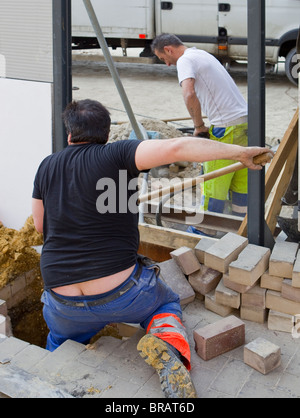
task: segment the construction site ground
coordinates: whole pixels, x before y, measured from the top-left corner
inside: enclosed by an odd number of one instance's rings
[[[147,408],[148,403],[164,399],[157,374],[152,367],[147,365],[137,352],[136,345],[145,332],[138,328],[134,335],[122,340],[112,336],[103,336],[90,346],[85,346],[69,340],[52,353],[14,337],[0,340],[0,397],[27,398],[65,398],[69,397],[80,398],[99,398],[106,399],[102,404],[110,408],[118,403],[139,404],[138,398],[144,400],[140,404]],[[202,301],[196,299],[183,308],[183,322],[186,327],[191,348],[191,374],[199,399],[204,398],[300,398],[300,349],[299,340],[293,338],[289,333],[271,331],[264,325],[244,320],[246,331],[246,344],[261,337],[279,346],[281,350],[281,366],[265,376],[244,363],[244,347],[242,346],[208,361],[204,361],[197,355],[193,338],[193,331],[220,320],[220,316],[206,309]],[[193,399],[196,412],[200,412],[203,406]]]
[[[158,65],[130,63],[121,63],[117,62],[116,66],[133,111],[137,119],[152,118],[159,120],[164,120],[182,118],[189,116],[182,97],[182,92],[177,80],[176,68],[163,65]],[[95,50],[73,51],[73,96],[74,100],[89,98],[98,100],[108,108],[113,122],[129,121],[126,112],[108,68],[103,59],[101,51]],[[282,138],[298,106],[298,90],[286,77],[284,71],[284,63],[280,63],[273,73],[266,73],[266,143],[272,145]],[[247,101],[247,71],[235,70],[230,73]],[[190,121],[183,121],[170,124],[175,127],[181,127],[192,126]],[[141,50],[128,50],[128,55],[136,58]],[[122,55],[121,49],[112,52],[113,57]]]
[[[103,336],[90,346],[85,346],[74,342],[68,341],[52,354],[43,348],[16,337],[0,339],[0,397],[50,397],[103,398],[106,412],[114,412],[108,408],[118,408],[118,399],[131,398],[126,404],[138,404],[138,399],[142,398],[151,401],[163,398],[156,372],[142,360],[137,351],[136,346],[144,331],[139,328],[131,335],[122,340],[113,336]],[[192,368],[191,373],[199,398],[300,398],[300,350],[299,339],[293,338],[292,334],[268,330],[267,323],[263,325],[245,320],[246,332],[246,343],[262,337],[281,347],[281,366],[267,375],[263,375],[243,362],[243,346],[208,361],[202,360],[194,350],[193,331],[206,325],[218,321],[221,317],[205,308],[203,301],[196,299],[183,307],[183,321],[187,330],[192,353]],[[185,107],[176,75],[176,69],[161,65],[118,63],[117,68],[132,107],[137,119],[153,119],[162,120],[186,118],[189,116]],[[105,63],[97,60],[98,51],[85,51],[73,53],[73,99],[98,99],[109,109],[113,122],[129,122],[119,95]],[[298,90],[287,79],[284,73],[284,66],[280,63],[275,73],[266,75],[266,143],[271,146],[277,145],[284,134],[298,106]],[[242,71],[236,71],[231,73],[243,95],[247,100],[247,74]],[[192,126],[190,120],[172,122],[171,127],[178,128]],[[156,412],[149,410],[149,404],[145,403],[143,412]],[[195,402],[196,411],[201,412],[200,403]],[[115,409],[115,412],[131,412],[122,410]],[[120,56],[120,50],[113,53]]]

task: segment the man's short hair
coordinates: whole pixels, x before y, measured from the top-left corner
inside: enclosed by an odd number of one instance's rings
[[[86,100],[73,101],[67,106],[63,114],[64,123],[68,134],[71,134],[71,142],[73,143],[86,142],[104,144],[108,141],[111,123],[110,113],[102,104],[95,100],[85,99]]]
[[[175,35],[171,34],[165,34],[165,33],[156,37],[153,41],[151,46],[152,52],[159,51],[157,52],[162,52],[164,51],[164,47],[169,46],[173,46],[178,47],[184,45],[182,41]]]

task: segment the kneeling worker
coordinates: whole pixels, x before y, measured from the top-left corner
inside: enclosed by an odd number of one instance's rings
[[[36,229],[44,234],[44,243],[41,259],[41,270],[44,283],[44,291],[42,296],[44,317],[49,329],[46,349],[53,351],[68,339],[85,344],[107,324],[120,322],[139,323],[146,331],[146,335],[139,342],[138,349],[142,357],[157,370],[165,397],[192,398],[197,396],[190,375],[190,349],[182,319],[179,297],[160,278],[156,267],[137,254],[139,243],[137,196],[139,174],[152,168],[182,160],[203,162],[218,158],[238,160],[251,169],[258,170],[263,167],[253,164],[253,157],[269,150],[264,148],[219,144],[203,138],[190,137],[165,140],[129,140],[108,143],[111,121],[109,112],[98,101],[82,100],[68,105],[64,113],[64,120],[68,135],[68,147],[47,157],[41,163],[35,176],[33,195],[33,215]]]

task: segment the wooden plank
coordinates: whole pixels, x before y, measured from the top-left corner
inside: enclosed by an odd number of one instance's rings
[[[298,130],[299,110],[297,109],[287,130],[271,163],[266,173],[265,182],[265,200],[266,202],[279,176],[294,145],[298,139]],[[247,215],[246,215],[239,229],[238,234],[245,236],[247,235],[247,225],[248,219]]]
[[[204,211],[201,223],[196,221],[199,219],[199,212],[196,212],[194,209],[182,207],[170,204],[165,204],[163,213],[161,215],[161,221],[189,225],[191,224],[196,227],[212,230],[214,232],[218,231],[223,232],[233,232],[237,233],[243,219],[242,217],[219,213]],[[156,214],[158,207],[158,203],[151,201],[150,203],[146,203],[144,209],[144,218],[156,218]],[[188,217],[195,220],[192,224],[192,221],[187,222]]]
[[[292,148],[280,175],[278,183],[274,188],[274,192],[268,207],[266,211],[265,218],[270,230],[272,234],[274,234],[277,222],[277,217],[280,213],[281,208],[282,204],[281,200],[285,193],[288,187],[292,177],[294,169],[297,156],[298,145],[296,141]]]
[[[147,224],[139,224],[140,239],[141,243],[153,244],[169,249],[177,249],[183,246],[186,246],[190,248],[194,248],[198,244],[201,239],[201,236],[171,229],[156,226]],[[208,238],[215,242],[217,240],[213,238]]]

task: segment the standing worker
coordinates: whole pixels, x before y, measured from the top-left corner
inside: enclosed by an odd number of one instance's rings
[[[169,34],[162,34],[155,39],[152,44],[152,52],[169,66],[176,64],[179,82],[182,88],[184,100],[194,124],[194,136],[200,136],[209,132],[210,139],[219,143],[237,144],[243,146],[248,146],[247,104],[233,80],[217,59],[207,52],[193,48],[186,47],[177,36]],[[202,209],[220,213],[224,213],[226,201],[230,195],[232,215],[245,216],[247,209],[247,194],[248,190],[247,179],[247,171],[246,169],[205,182],[202,186],[202,200],[201,205]],[[215,160],[204,163],[204,174],[229,165],[236,161]],[[203,112],[208,117],[211,127],[206,127],[203,118]]]
[[[181,160],[201,162],[215,158],[239,160],[251,169],[262,169],[253,163],[253,157],[268,150],[264,148],[217,144],[207,139],[190,137],[181,139],[139,141],[135,140],[108,143],[111,121],[109,113],[98,101],[83,100],[70,103],[64,113],[64,120],[68,135],[68,145],[64,150],[46,157],[41,163],[35,176],[32,209],[36,229],[44,234],[44,243],[41,259],[41,271],[44,283],[44,291],[42,297],[44,317],[49,329],[46,349],[53,351],[68,339],[87,344],[92,337],[108,324],[125,322],[138,323],[146,330],[146,335],[138,342],[138,350],[147,363],[153,366],[159,374],[162,389],[166,397],[191,398],[197,396],[188,371],[190,367],[190,349],[185,330],[181,320],[182,316],[179,297],[159,277],[158,268],[137,254],[139,243],[138,218],[138,176],[142,171]]]

